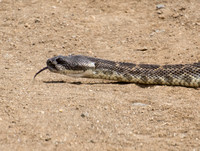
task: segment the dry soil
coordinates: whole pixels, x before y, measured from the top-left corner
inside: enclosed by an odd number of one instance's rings
[[[112,60],[139,63],[161,64],[192,63],[200,60],[200,0],[195,0],[86,0],[0,0],[0,150],[103,150],[183,150],[200,151],[200,89],[172,86],[144,86],[133,84],[119,84],[112,81],[89,79],[77,79],[44,71],[33,81],[33,76],[41,68],[46,66],[46,59],[58,55],[80,54]]]

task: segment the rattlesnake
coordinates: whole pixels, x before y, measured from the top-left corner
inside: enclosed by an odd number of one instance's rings
[[[184,64],[164,65],[142,64],[137,64],[121,62],[118,62],[107,60],[91,57],[80,55],[70,55],[68,56],[58,56],[51,58],[47,60],[47,66],[39,71],[35,74],[34,78],[41,72],[44,70],[49,69],[51,72],[63,74],[76,77],[91,78],[98,78],[102,79],[115,80],[120,82],[124,82],[146,84],[172,85],[191,87],[200,87],[200,62],[191,64]]]

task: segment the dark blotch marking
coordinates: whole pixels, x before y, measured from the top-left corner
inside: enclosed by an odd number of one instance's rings
[[[181,64],[176,64],[178,65],[166,65],[162,66],[164,70],[165,69],[169,69],[178,68],[179,69],[183,67],[185,65]]]
[[[138,69],[137,67],[133,69],[129,72],[134,75],[139,75],[143,74],[143,72],[139,67]]]
[[[200,68],[200,62],[192,64],[192,66],[199,68]]]
[[[131,69],[137,65],[132,63],[118,62],[119,66],[121,66]]]
[[[97,60],[95,63],[95,68],[98,69],[106,69],[110,70],[114,68],[112,67],[114,67],[116,63],[112,61],[102,60]]]
[[[117,72],[122,74],[127,72],[131,72],[129,71],[133,70],[131,69],[137,65],[130,63],[117,62],[106,60],[101,60],[99,59],[95,61],[95,68],[97,69],[101,69],[108,70],[105,72],[108,73],[107,71],[113,71],[113,70]]]
[[[193,71],[192,66],[186,66],[186,68],[185,66],[183,70],[191,72]]]
[[[166,70],[164,70],[160,68],[161,69],[153,70],[152,70],[148,73],[152,75],[164,77],[167,73],[168,75],[168,71]]]
[[[96,60],[95,61],[95,66],[96,68],[100,68],[106,66],[114,66],[117,64],[113,61],[106,60],[98,59]]]
[[[176,75],[181,75],[185,74],[185,71],[182,69],[177,70],[179,69],[175,70],[173,70],[172,73]]]
[[[154,70],[159,68],[161,66],[157,65],[145,64],[139,64],[139,68],[140,67],[144,69],[153,69]]]

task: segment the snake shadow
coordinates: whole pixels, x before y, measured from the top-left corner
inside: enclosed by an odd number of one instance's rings
[[[83,83],[81,81],[71,82],[67,82],[63,80],[58,81],[60,80],[56,81],[52,80],[54,81],[42,81],[45,83],[66,83],[76,85],[90,85],[105,84],[114,84],[125,85],[130,84],[132,83],[122,82],[97,82]]]
[[[149,85],[145,84],[134,83],[128,82],[116,82],[118,81],[110,82],[99,82],[87,83],[83,83],[79,81],[80,82],[69,82],[69,84],[79,85],[83,84],[84,85],[103,85],[101,84],[108,85],[129,85],[133,84],[138,86],[142,88],[145,88],[154,87],[157,85],[151,85],[147,84]]]
[[[43,81],[43,82],[48,84],[49,83],[55,83],[53,84],[58,83],[66,83],[74,85],[103,85],[101,84],[108,85],[127,85],[134,84],[142,88],[147,88],[156,86],[157,85],[152,85],[140,84],[136,83],[122,82],[97,82],[83,83],[80,81],[72,82],[68,82],[61,80],[59,81]]]
[[[97,82],[83,83],[80,81],[72,82],[68,82],[61,80],[59,81],[43,81],[43,82],[48,84],[49,83],[66,83],[76,85],[90,85],[105,84],[116,84],[123,85],[130,84],[132,83],[122,82]]]
[[[48,84],[49,83],[66,83],[66,81],[61,80],[59,81],[43,81],[43,82]]]
[[[153,87],[158,86],[158,85],[155,85],[151,84],[153,85],[149,84],[151,85],[147,84],[149,85],[145,84],[134,83],[122,82],[97,82],[83,83],[80,81],[71,82],[67,82],[63,80],[60,80],[56,81],[43,81],[43,82],[48,84],[51,83],[57,84],[62,83],[66,83],[74,85],[104,85],[102,84],[107,85],[125,85],[134,84],[140,87],[141,88],[149,88]],[[196,90],[200,90],[200,88],[186,87],[188,88],[192,88]],[[184,87],[182,86],[175,86],[171,85],[170,87]],[[164,85],[159,85],[160,86],[166,86]]]

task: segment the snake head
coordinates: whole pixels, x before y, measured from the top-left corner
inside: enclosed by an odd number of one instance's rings
[[[80,55],[70,55],[68,56],[58,56],[48,59],[46,63],[47,65],[47,67],[45,67],[37,72],[34,77],[35,78],[38,74],[47,69],[48,69],[52,72],[57,73],[68,75],[70,76],[83,77],[85,72],[91,69],[94,69],[95,67],[95,62],[90,59],[92,58]]]
[[[48,68],[51,72],[63,74],[71,76],[76,76],[81,74],[85,72],[86,70],[95,68],[95,63],[88,58],[88,57],[80,55],[71,55],[67,56],[58,56],[51,58],[47,60],[47,66]]]

